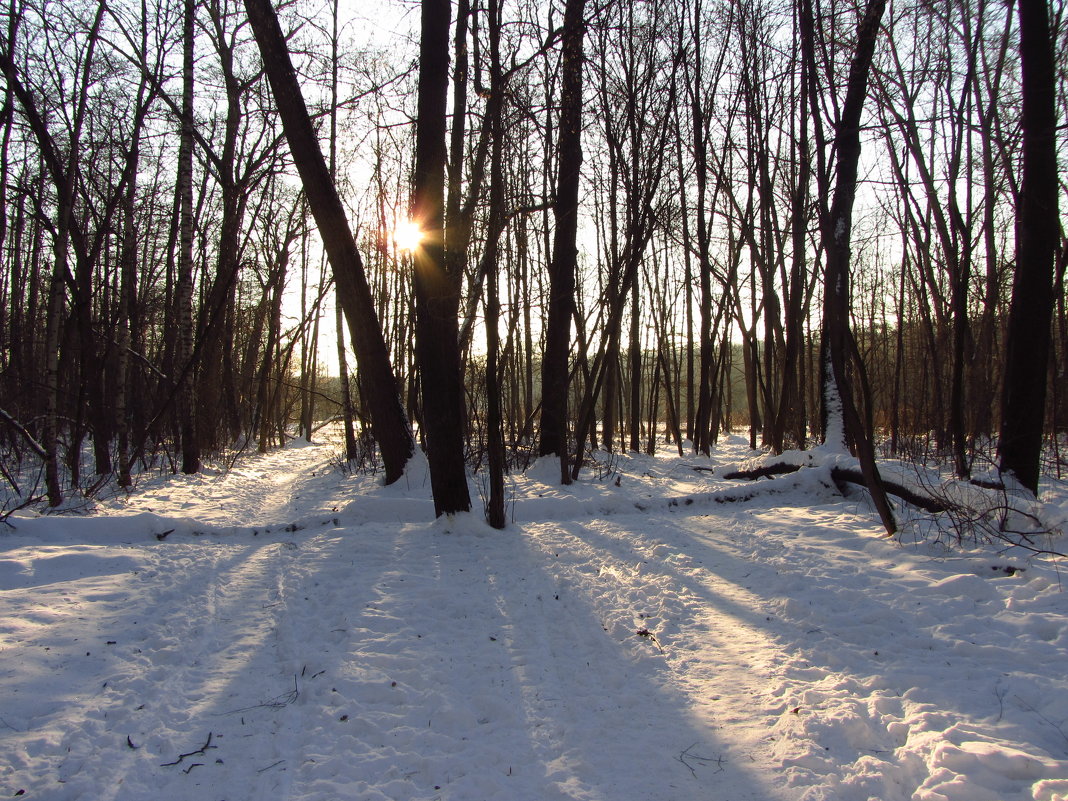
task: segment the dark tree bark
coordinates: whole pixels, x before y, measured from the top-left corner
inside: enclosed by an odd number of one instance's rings
[[[786,433],[792,434],[794,448],[805,448],[804,390],[798,378],[804,340],[804,298],[806,286],[806,241],[811,171],[809,148],[807,62],[798,54],[795,64],[799,72],[797,114],[797,133],[793,144],[797,165],[791,196],[791,235],[792,255],[789,285],[786,291],[785,318],[785,347],[782,371],[782,387],[779,406],[774,420],[771,441],[773,452],[783,451]],[[791,133],[795,123],[791,120]]]
[[[129,411],[131,396],[128,372],[129,354],[132,339],[131,326],[136,289],[137,257],[137,232],[135,222],[135,208],[137,196],[142,128],[147,111],[148,80],[143,75],[137,89],[135,118],[131,130],[131,140],[124,169],[127,188],[123,201],[122,234],[119,258],[120,274],[115,390],[114,404],[118,469],[117,480],[120,486],[125,488],[133,484],[130,469],[130,438]],[[147,50],[147,24],[142,29],[142,48]]]
[[[1023,486],[1037,494],[1040,469],[1054,294],[1053,289],[1054,267],[1059,234],[1055,93],[1056,77],[1047,0],[1019,0],[1020,38],[1023,95],[1023,178],[1017,214],[1016,235],[1016,262],[1007,334],[1005,372],[1001,409],[1000,470],[1013,473]]]
[[[290,148],[332,268],[338,295],[344,309],[361,372],[373,432],[382,454],[387,484],[399,479],[414,449],[414,442],[399,396],[386,345],[368,286],[361,257],[356,247],[343,206],[325,160],[309,116],[283,35],[270,0],[244,0]]]
[[[630,372],[629,433],[629,450],[636,453],[640,451],[640,439],[643,360],[641,337],[641,326],[640,281],[636,279],[631,288],[631,316],[629,352]]]
[[[423,233],[423,241],[414,253],[414,285],[416,301],[416,346],[423,402],[423,421],[436,515],[470,511],[470,501],[463,450],[465,414],[457,319],[461,275],[451,269],[445,253],[444,202],[450,13],[450,0],[423,0],[416,136],[416,155],[413,216]]]
[[[264,298],[269,304],[269,322],[267,328],[267,337],[262,360],[259,371],[257,393],[259,411],[258,452],[263,453],[268,452],[273,430],[275,399],[278,393],[277,387],[272,388],[273,371],[278,368],[278,339],[281,333],[282,300],[289,260],[291,242],[297,235],[296,228],[290,228],[282,242],[269,275],[267,284],[264,289]]]
[[[352,395],[346,352],[344,332],[344,314],[339,297],[335,302],[335,318],[341,398],[341,413],[346,446],[345,451],[347,460],[351,461],[358,458],[359,450],[354,427],[355,411]],[[330,93],[331,101],[330,110],[329,169],[331,177],[336,181],[337,169],[337,133],[339,70],[339,0],[333,0],[331,7],[331,70]]]
[[[183,26],[183,89],[176,192],[179,209],[179,244],[177,278],[175,291],[177,304],[176,317],[177,339],[175,361],[179,374],[177,396],[178,423],[182,450],[182,471],[188,474],[197,473],[200,469],[201,454],[196,429],[195,405],[192,369],[193,349],[193,319],[192,308],[193,286],[193,145],[194,141],[193,120],[195,13],[195,0],[185,0]]]
[[[709,223],[707,219],[708,175],[707,155],[708,131],[703,99],[704,81],[701,36],[701,3],[695,3],[693,14],[693,36],[695,43],[693,63],[693,75],[689,91],[692,131],[692,146],[695,160],[697,245],[700,308],[699,339],[700,367],[692,439],[695,452],[708,456],[715,433],[711,428],[713,399],[712,394],[712,374],[714,358],[712,296],[709,235]],[[692,373],[692,354],[690,360]]]
[[[204,296],[198,324],[196,397],[197,411],[197,434],[202,452],[214,451],[237,436],[239,428],[232,389],[233,311],[241,266],[241,239],[248,189],[238,151],[241,123],[246,111],[242,99],[247,87],[237,76],[234,42],[225,34],[228,13],[216,4],[208,4],[209,31],[218,59],[225,99],[221,147],[210,156],[218,182],[221,198],[215,274]]]
[[[341,412],[343,420],[346,459],[350,461],[357,459],[359,455],[359,449],[356,437],[354,424],[355,412],[351,389],[344,335],[344,316],[340,301],[336,303],[337,344],[339,364],[339,378],[341,394]]]
[[[575,275],[577,252],[578,195],[582,156],[581,141],[583,39],[585,31],[584,14],[585,0],[567,0],[564,17],[561,114],[558,142],[559,157],[554,212],[556,224],[550,268],[549,306],[542,374],[542,407],[539,448],[539,455],[559,455],[561,462],[561,480],[565,485],[571,482],[567,461],[567,399],[569,383],[569,366],[570,330],[574,309]]]
[[[857,48],[850,69],[846,93],[835,139],[837,158],[836,182],[829,214],[824,218],[822,235],[826,256],[823,321],[824,373],[822,384],[824,404],[825,438],[852,439],[865,480],[883,524],[889,534],[896,532],[896,524],[884,491],[875,461],[871,434],[861,417],[854,399],[849,369],[851,364],[859,380],[864,383],[863,368],[850,327],[849,316],[850,239],[860,153],[860,121],[876,39],[886,0],[869,0],[858,29]],[[838,424],[831,422],[837,416]]]
[[[505,455],[501,401],[502,390],[499,372],[500,353],[499,330],[500,307],[498,274],[499,240],[505,226],[505,192],[503,168],[504,123],[503,108],[505,88],[502,73],[500,48],[501,12],[499,0],[489,0],[487,12],[489,29],[491,93],[487,104],[486,123],[491,126],[490,180],[489,194],[490,212],[484,258],[487,291],[485,303],[487,347],[486,376],[487,406],[487,458],[489,478],[489,495],[486,511],[487,522],[494,528],[503,529],[506,523],[504,489]]]

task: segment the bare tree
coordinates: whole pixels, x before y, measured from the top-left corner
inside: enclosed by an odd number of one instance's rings
[[[1007,335],[999,449],[1001,471],[1013,473],[1021,485],[1037,495],[1040,471],[1054,295],[1053,284],[1055,257],[1059,244],[1058,179],[1056,144],[1057,121],[1055,103],[1056,74],[1046,0],[1019,0],[1020,46],[1023,93],[1023,174],[1016,226],[1016,263]]]
[[[181,125],[176,192],[179,209],[179,230],[178,273],[176,288],[177,311],[175,320],[177,331],[176,367],[180,372],[178,380],[178,421],[182,451],[182,472],[189,474],[199,472],[201,459],[200,441],[196,432],[196,411],[192,370],[194,334],[193,315],[193,228],[194,224],[193,191],[195,16],[196,0],[183,0],[183,51]]]
[[[346,214],[324,158],[304,102],[281,28],[269,0],[245,0],[245,5],[262,57],[292,154],[332,267],[336,287],[344,308],[353,344],[359,361],[374,434],[382,454],[387,484],[400,478],[415,446],[401,403],[386,347],[364,272],[362,260],[352,237]]]
[[[875,462],[871,431],[862,419],[853,396],[853,385],[848,373],[850,362],[862,381],[863,366],[849,324],[850,238],[860,152],[860,121],[876,39],[886,0],[869,0],[858,28],[856,50],[850,69],[846,92],[835,138],[837,157],[836,183],[829,213],[822,221],[823,246],[826,253],[823,322],[825,372],[822,381],[825,422],[825,440],[833,446],[844,446],[847,437],[851,439],[857,452],[865,480],[887,533],[894,533],[896,526]]]
[[[485,300],[487,349],[486,372],[487,408],[487,441],[489,480],[489,494],[486,513],[487,521],[495,528],[503,528],[506,523],[504,497],[505,448],[503,434],[502,406],[500,373],[500,339],[499,241],[505,227],[504,140],[504,103],[506,88],[501,60],[501,3],[497,0],[489,0],[487,11],[490,58],[490,97],[487,106],[487,123],[491,128],[490,179],[489,198],[490,214],[483,258],[486,262],[487,289]]]
[[[569,381],[570,328],[574,311],[575,275],[577,251],[580,169],[582,163],[583,43],[586,25],[584,17],[585,0],[567,0],[563,19],[562,92],[557,152],[558,158],[554,213],[556,223],[550,268],[549,305],[542,369],[542,411],[540,425],[539,454],[560,456],[561,482],[567,484],[572,481],[568,467],[567,404]]]
[[[471,505],[463,456],[464,402],[458,336],[459,276],[449,269],[445,251],[444,200],[450,13],[450,0],[422,0],[422,23],[416,135],[416,157],[412,215],[422,231],[423,240],[415,251],[416,343],[423,397],[423,417],[436,515],[468,511]]]

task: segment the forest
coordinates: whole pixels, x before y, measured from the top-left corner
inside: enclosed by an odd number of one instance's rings
[[[578,478],[591,452],[652,451],[665,440],[682,453],[708,454],[725,432],[747,434],[750,448],[774,454],[823,442],[855,451],[873,497],[880,495],[876,457],[897,456],[985,480],[1003,470],[1036,493],[1040,475],[1062,476],[1068,411],[1068,331],[1059,162],[1068,91],[1068,42],[1063,3],[1040,0],[430,0],[354,7],[332,0],[7,0],[0,29],[0,469],[9,488],[5,512],[34,503],[55,507],[153,472],[198,472],[206,462],[313,436],[326,420],[345,424],[345,462],[395,481],[416,446],[427,451],[437,515],[470,509],[467,473],[487,475],[487,518],[503,526],[503,476],[543,456],[559,456],[561,483]]]

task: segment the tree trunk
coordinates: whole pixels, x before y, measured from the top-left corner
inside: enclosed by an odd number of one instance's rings
[[[359,362],[373,431],[382,455],[387,484],[399,479],[414,449],[412,436],[398,393],[385,342],[366,279],[362,261],[354,241],[344,208],[328,169],[310,119],[279,23],[269,0],[244,0],[293,158],[332,267],[336,287],[346,315],[354,348]]]
[[[183,31],[183,85],[182,112],[176,190],[179,206],[179,245],[177,278],[175,291],[177,311],[176,315],[177,341],[175,364],[178,380],[177,396],[178,422],[182,452],[182,472],[190,474],[199,472],[201,453],[196,428],[193,364],[193,318],[192,309],[193,287],[193,145],[194,131],[193,104],[194,80],[195,0],[185,0]]]
[[[1056,77],[1046,0],[1020,0],[1020,42],[1023,94],[1023,178],[1017,214],[1016,235],[1016,261],[1007,334],[999,448],[1000,470],[1013,473],[1021,485],[1037,495],[1040,470],[1053,307],[1053,275],[1059,236],[1055,93]]]
[[[63,502],[63,496],[59,475],[58,434],[59,358],[59,343],[65,297],[63,281],[59,273],[65,266],[66,235],[61,230],[57,247],[55,272],[50,281],[45,349],[44,416],[42,431],[42,442],[45,452],[45,470],[46,490],[50,507],[57,507]]]
[[[339,364],[339,377],[341,393],[346,460],[353,460],[360,456],[354,427],[354,420],[355,416],[347,360],[344,335],[344,319],[340,300],[336,304],[336,316],[337,344]]]
[[[501,17],[500,0],[490,0],[487,8],[490,50],[491,93],[486,112],[492,138],[490,155],[489,220],[484,257],[487,289],[485,305],[487,348],[486,375],[487,407],[487,440],[489,483],[489,495],[486,512],[487,523],[500,530],[506,526],[504,490],[505,454],[501,405],[501,386],[499,368],[499,332],[500,304],[498,275],[499,239],[505,227],[505,193],[503,163],[504,128],[503,111],[505,88],[502,76],[500,49]]]
[[[805,420],[802,412],[804,388],[799,379],[800,366],[804,341],[803,320],[804,298],[806,286],[806,235],[808,222],[809,190],[811,167],[809,148],[806,61],[799,57],[795,63],[800,73],[798,86],[799,96],[796,112],[798,119],[798,132],[793,144],[797,165],[791,195],[791,215],[792,255],[789,287],[786,293],[785,347],[780,401],[772,435],[772,448],[777,453],[783,450],[787,432],[793,435],[793,446],[800,449],[805,445]]]
[[[131,344],[131,317],[136,282],[137,260],[137,244],[134,213],[137,193],[143,101],[146,85],[143,79],[138,90],[137,115],[135,120],[126,168],[128,174],[126,196],[123,202],[123,231],[121,243],[119,274],[118,344],[115,370],[116,375],[114,409],[117,440],[118,482],[121,487],[128,487],[133,482],[130,471],[128,402],[129,394],[128,367]]]
[[[696,402],[692,439],[695,452],[708,456],[714,439],[712,386],[714,354],[711,267],[709,236],[709,222],[706,218],[707,198],[707,143],[708,135],[703,102],[703,62],[701,58],[701,3],[696,3],[694,9],[693,33],[696,44],[695,49],[693,87],[690,93],[692,132],[692,145],[695,156],[695,176],[697,191],[695,224],[697,229],[699,290],[699,354],[700,364],[698,372]],[[690,371],[692,376],[692,352],[690,358]]]
[[[629,451],[636,453],[640,451],[641,406],[642,394],[642,351],[640,305],[640,281],[636,279],[633,284],[631,294],[631,316],[629,336],[630,386],[629,413]]]
[[[549,306],[542,374],[542,406],[539,455],[558,455],[561,463],[561,483],[572,483],[568,467],[567,418],[567,400],[569,385],[570,328],[574,309],[575,275],[577,252],[578,198],[582,158],[581,139],[583,49],[585,0],[567,0],[564,15],[561,115],[558,138],[558,169],[554,213],[556,224],[550,268]]]
[[[451,0],[422,0],[422,13],[413,207],[413,219],[423,232],[423,241],[414,253],[414,286],[416,301],[416,349],[419,366],[428,461],[436,516],[471,510],[464,458],[464,402],[458,331],[459,284],[462,276],[450,270],[445,256],[444,191],[446,156],[446,127]]]
[[[851,362],[857,373],[863,369],[850,328],[849,303],[850,238],[860,152],[860,120],[875,43],[886,0],[869,0],[858,30],[856,51],[850,70],[846,96],[835,140],[838,160],[835,189],[828,217],[823,222],[823,238],[826,257],[824,299],[824,375],[822,380],[825,424],[825,441],[835,438],[852,438],[868,488],[887,533],[895,533],[896,525],[875,462],[871,433],[866,429],[854,400],[848,369]]]
[[[344,431],[346,460],[352,461],[358,458],[359,450],[354,427],[355,412],[352,396],[345,344],[344,327],[344,318],[340,296],[335,297],[335,322],[339,369],[339,378],[341,397],[341,413]],[[331,63],[329,165],[329,171],[332,179],[336,182],[337,166],[337,123],[339,79],[339,0],[333,0],[331,7]]]
[[[258,378],[258,402],[259,412],[258,453],[268,453],[274,422],[273,412],[278,392],[277,384],[272,388],[272,372],[279,367],[277,360],[278,342],[281,332],[281,315],[283,291],[289,258],[289,240],[283,243],[271,272],[264,294],[269,304],[269,320],[267,330],[267,338]]]

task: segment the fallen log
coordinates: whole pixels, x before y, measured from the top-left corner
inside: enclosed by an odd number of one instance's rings
[[[882,482],[887,493],[892,495],[913,506],[932,513],[941,513],[948,510],[946,504],[931,496],[922,494],[901,484],[883,478]],[[742,479],[751,480],[774,477],[799,471],[803,468],[796,464],[781,462],[747,470],[732,471],[723,475],[725,479],[738,480]],[[831,468],[831,477],[841,490],[846,483],[868,488],[860,470],[836,466]]]
[[[775,463],[777,464],[767,465],[749,470],[745,470],[733,471],[723,474],[722,478],[730,480],[747,479],[753,480],[787,474],[800,470],[802,466],[788,463]]]
[[[947,504],[931,496],[921,494],[903,485],[882,478],[882,483],[887,493],[899,498],[909,504],[932,513],[941,513],[948,510]],[[864,479],[860,471],[841,467],[834,467],[831,472],[832,478],[836,483],[840,482],[855,484],[866,487]]]

